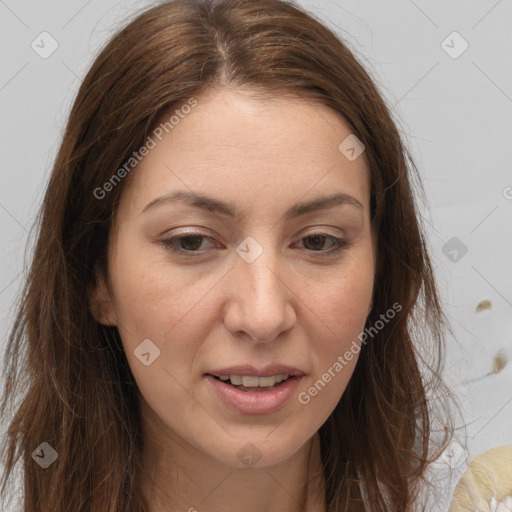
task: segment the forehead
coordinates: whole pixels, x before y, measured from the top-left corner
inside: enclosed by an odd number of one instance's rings
[[[207,193],[242,204],[252,198],[257,201],[265,197],[278,198],[285,204],[295,202],[302,198],[313,198],[322,193],[342,192],[355,196],[367,209],[369,200],[369,171],[364,152],[352,162],[340,150],[340,144],[353,133],[348,125],[338,113],[324,105],[301,96],[260,97],[246,90],[213,89],[195,98],[194,108],[181,110],[177,107],[160,118],[159,136],[150,135],[155,144],[133,172],[128,193],[139,209],[158,196],[178,190]]]

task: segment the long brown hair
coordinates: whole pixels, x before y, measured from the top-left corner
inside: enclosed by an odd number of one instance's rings
[[[6,434],[3,492],[17,463],[22,459],[24,512],[121,512],[146,510],[139,488],[142,445],[137,390],[116,328],[103,326],[94,320],[88,294],[99,272],[106,272],[106,252],[111,222],[128,176],[98,199],[98,192],[144,143],[162,115],[214,86],[246,87],[274,97],[291,92],[309,100],[317,100],[337,111],[364,145],[371,172],[371,215],[379,239],[372,311],[368,317],[368,326],[374,325],[391,304],[399,303],[403,310],[363,347],[354,373],[338,405],[319,431],[326,484],[327,512],[408,511],[413,507],[429,461],[434,458],[430,392],[439,385],[446,321],[441,306],[413,188],[422,193],[420,177],[387,106],[372,79],[341,39],[298,5],[279,0],[178,0],[165,2],[141,13],[118,32],[99,53],[81,86],[71,112],[38,219],[36,243],[30,269],[6,352],[4,397],[1,406],[2,416],[11,408],[16,409]],[[53,464],[43,471],[31,454],[45,441],[59,454]],[[446,435],[438,446],[446,446]]]

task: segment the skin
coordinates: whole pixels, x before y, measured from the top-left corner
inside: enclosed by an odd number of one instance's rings
[[[340,116],[327,107],[292,95],[269,99],[255,98],[250,90],[212,89],[197,99],[198,105],[153,148],[130,176],[117,211],[109,243],[109,276],[99,284],[94,297],[101,311],[97,318],[101,323],[118,327],[129,363],[140,392],[144,443],[143,490],[152,512],[207,511],[287,512],[324,511],[318,430],[332,412],[349,382],[358,358],[357,353],[306,406],[299,402],[298,393],[305,392],[346,352],[362,331],[371,306],[376,254],[375,240],[370,221],[370,173],[364,154],[350,162],[337,147],[352,132]],[[238,364],[250,364],[259,367],[278,362],[300,368],[306,373],[293,397],[279,410],[269,414],[247,415],[231,410],[221,402],[203,376],[210,370]],[[245,217],[238,219],[197,209],[180,202],[161,202],[143,211],[148,202],[177,190],[207,194],[236,205]],[[362,203],[362,209],[346,203],[286,220],[283,213],[292,205],[336,192],[348,193]],[[264,249],[261,255],[250,265],[234,251],[250,235]],[[160,350],[160,356],[146,367],[133,352],[144,339],[150,339]],[[199,232],[207,238],[174,242],[190,254],[179,256],[162,242],[164,238]],[[249,442],[256,446],[262,457],[253,468],[246,467],[236,454]],[[331,236],[343,239],[351,244],[334,254],[335,240]],[[319,239],[310,236],[317,231],[329,235]]]

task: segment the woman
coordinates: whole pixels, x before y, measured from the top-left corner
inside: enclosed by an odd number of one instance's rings
[[[407,511],[420,508],[426,469],[449,440],[448,427],[440,440],[434,439],[430,394],[442,384],[439,377],[445,321],[410,181],[415,169],[389,111],[368,74],[338,37],[298,6],[277,0],[219,1],[176,0],[148,9],[115,35],[98,56],[77,94],[44,200],[33,262],[6,355],[6,379],[2,415],[20,392],[25,392],[9,426],[4,487],[19,457],[23,466],[24,511],[294,511]]]

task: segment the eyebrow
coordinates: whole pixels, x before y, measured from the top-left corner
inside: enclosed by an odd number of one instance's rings
[[[244,215],[234,204],[224,202],[206,195],[181,191],[178,191],[155,199],[150,202],[143,208],[142,213],[159,204],[180,201],[184,202],[190,206],[213,213],[218,213],[233,218],[243,219]],[[289,208],[285,215],[285,219],[292,219],[313,212],[334,207],[340,205],[350,205],[358,208],[364,210],[364,207],[360,201],[351,195],[344,193],[337,193],[314,199],[310,201],[298,203]]]

